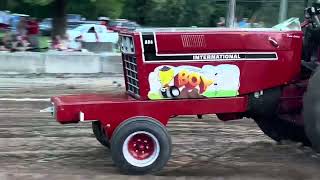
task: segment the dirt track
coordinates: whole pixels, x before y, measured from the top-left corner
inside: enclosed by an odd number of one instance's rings
[[[315,154],[311,149],[289,142],[279,145],[267,138],[250,119],[225,123],[219,121],[213,116],[205,116],[203,120],[199,120],[194,117],[180,117],[172,119],[169,125],[169,130],[173,139],[174,148],[171,160],[163,171],[151,176],[137,177],[122,176],[112,164],[109,151],[98,143],[93,136],[90,124],[80,124],[63,126],[57,123],[47,114],[40,114],[39,110],[50,105],[44,100],[52,95],[88,92],[111,92],[120,89],[113,83],[114,79],[120,83],[122,78],[113,76],[107,78],[101,77],[78,78],[33,77],[0,77],[0,179],[66,179],[70,180],[75,179],[217,179],[221,180],[228,179],[245,179],[294,179],[298,180],[307,179],[320,179],[320,155]],[[39,100],[32,101],[16,101],[22,98],[36,98]]]

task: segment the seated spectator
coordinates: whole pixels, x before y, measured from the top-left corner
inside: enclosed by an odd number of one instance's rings
[[[240,28],[249,28],[250,26],[250,24],[248,22],[248,18],[244,18],[238,23],[240,24],[238,24]]]
[[[226,22],[224,17],[220,17],[219,20],[218,24],[217,22],[217,27],[225,27],[226,23]]]
[[[59,35],[58,35],[54,37],[53,40],[52,44],[52,48],[59,51],[64,51],[68,49],[68,48],[62,39]]]

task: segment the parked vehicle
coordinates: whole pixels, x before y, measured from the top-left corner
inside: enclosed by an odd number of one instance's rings
[[[78,27],[83,24],[85,23],[82,21],[70,21],[68,22],[67,23],[67,30],[71,30]]]
[[[133,31],[139,28],[141,28],[141,26],[135,22],[125,22],[127,23],[123,23],[123,28],[120,29],[122,30]]]
[[[74,16],[71,16],[67,21],[67,30],[71,30],[76,28],[84,24],[93,24],[100,25],[103,23],[100,21],[92,21],[82,20],[78,20],[82,18],[71,18]],[[45,18],[40,24],[40,30],[42,34],[42,35],[49,36],[51,35],[52,29],[52,18]]]
[[[0,23],[0,32],[8,32],[6,31],[10,30],[11,26],[8,24]]]
[[[85,24],[78,26],[78,27],[71,30],[68,30],[67,33],[68,36],[70,41],[73,41],[81,39],[81,41],[86,42],[111,42],[116,43],[118,40],[118,33],[115,33],[111,31],[108,31],[105,26],[101,25],[93,24]]]
[[[125,31],[131,30],[131,31],[136,29],[140,27],[140,25],[139,25],[135,22],[130,21],[123,19],[119,19],[121,20],[115,20],[110,22],[108,26],[108,29],[116,32]]]
[[[10,20],[12,16],[11,15],[9,11],[0,11],[0,31],[5,31],[9,30],[11,26],[10,25]]]
[[[52,113],[55,119],[62,124],[85,122],[92,122],[92,129],[98,141],[103,145],[111,149],[111,155],[114,163],[122,172],[130,174],[144,174],[158,171],[164,167],[169,159],[172,148],[170,136],[165,127],[171,118],[181,115],[196,115],[200,117],[205,114],[217,114],[218,118],[224,121],[239,119],[246,117],[254,119],[263,132],[275,141],[290,140],[312,146],[315,150],[320,152],[320,112],[318,106],[320,102],[320,86],[319,51],[320,3],[306,9],[306,21],[300,26],[298,18],[292,18],[272,28],[235,29],[221,28],[174,28],[143,29],[127,32],[121,32],[120,36],[126,93],[122,94],[96,94],[57,96],[51,99],[53,106],[46,110]],[[301,61],[302,53],[306,54]]]
[[[112,20],[110,21],[108,26],[108,30],[115,31],[116,32],[118,27],[120,27],[123,22],[128,22],[128,20],[124,19],[118,19],[116,20]]]
[[[86,19],[79,14],[67,14],[67,20],[68,22],[75,21],[85,21]]]
[[[10,24],[11,28],[11,30],[15,32],[17,29],[17,27],[22,18],[26,18],[31,16],[25,14],[21,14],[13,13],[15,14],[11,14]]]
[[[104,28],[107,28],[102,21],[89,21],[85,20],[87,21],[77,21],[67,22],[67,29],[70,30],[71,30],[85,24],[89,24],[102,25],[106,27]]]

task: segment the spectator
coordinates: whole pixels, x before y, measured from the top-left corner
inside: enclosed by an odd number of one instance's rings
[[[0,43],[0,51],[7,51],[11,48],[10,44],[11,40],[12,37],[10,33],[6,33],[3,37]]]
[[[264,28],[265,27],[265,23],[263,21],[259,21],[258,26],[260,28]]]
[[[219,20],[219,22],[217,24],[218,27],[225,27],[225,22],[226,22],[224,17],[220,17]]]
[[[39,43],[38,36],[40,31],[39,28],[39,24],[36,18],[32,18],[27,21],[27,35],[32,47],[37,48],[39,48]]]
[[[238,24],[240,28],[249,28],[250,24],[248,22],[248,18],[244,18],[238,23],[240,24]]]
[[[58,35],[54,37],[52,43],[52,47],[53,49],[61,51],[66,49],[63,45],[63,41],[62,41],[60,36]]]
[[[27,23],[26,18],[22,17],[21,18],[17,26],[17,34],[21,36],[26,36],[27,34]]]

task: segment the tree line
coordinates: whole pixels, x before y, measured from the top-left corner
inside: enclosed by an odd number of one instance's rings
[[[13,12],[24,13],[39,18],[54,17],[54,27],[59,27],[54,33],[59,34],[64,33],[65,21],[65,13],[75,13],[80,14],[89,19],[95,19],[100,16],[106,16],[112,18],[123,18],[132,20],[144,26],[171,27],[184,26],[215,27],[220,17],[226,17],[228,5],[228,0],[0,0],[0,9],[5,10],[10,10]],[[273,24],[277,22],[279,9],[280,0],[237,0],[237,17],[241,18],[245,17],[250,18],[254,18],[267,23]],[[289,16],[302,16],[304,0],[299,3],[295,0],[288,0],[293,2],[289,4]]]
[[[0,10],[9,10],[16,12],[28,14],[40,18],[52,17],[56,11],[64,11],[80,14],[89,19],[95,19],[100,16],[105,16],[113,18],[127,18],[138,22],[139,24],[151,26],[180,26],[184,25],[205,26],[213,26],[217,20],[219,16],[225,16],[226,10],[226,2],[222,2],[213,0],[200,0],[202,1],[194,0],[0,0]],[[58,7],[54,4],[59,4],[59,9],[55,9]]]

